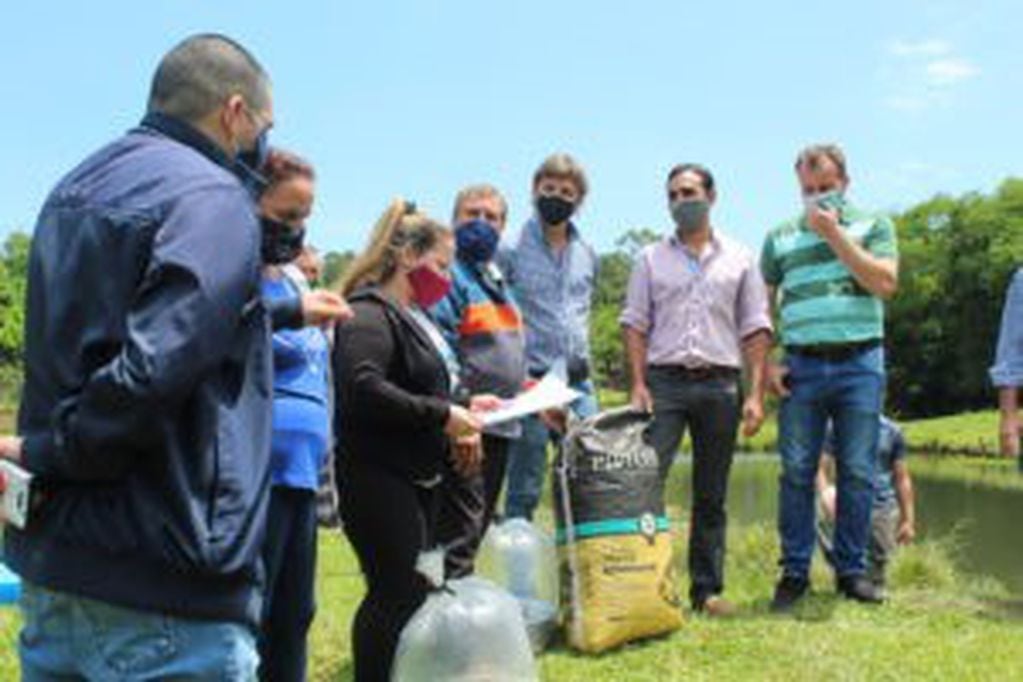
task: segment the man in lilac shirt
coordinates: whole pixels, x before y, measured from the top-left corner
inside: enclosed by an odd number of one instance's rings
[[[763,421],[763,364],[772,333],[766,288],[752,252],[713,229],[709,214],[717,196],[711,171],[697,164],[680,164],[669,172],[667,186],[669,208],[677,228],[673,234],[645,248],[638,256],[630,278],[625,309],[621,315],[632,379],[631,401],[635,407],[654,413],[650,436],[661,462],[662,476],[666,478],[686,427],[691,430],[693,445],[693,495],[689,546],[690,598],[693,609],[712,615],[727,615],[734,610],[722,597],[726,522],[725,501],[728,477],[740,419],[746,436],[754,435]],[[749,376],[749,395],[741,402],[739,380],[744,358]]]

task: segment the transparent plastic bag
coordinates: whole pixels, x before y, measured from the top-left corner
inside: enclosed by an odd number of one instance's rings
[[[477,576],[450,581],[430,594],[405,627],[400,638],[392,669],[392,682],[537,682],[538,678],[534,660],[517,601],[496,585]]]
[[[538,653],[546,647],[558,626],[558,563],[555,545],[551,537],[524,518],[515,518],[491,526],[483,540],[476,564],[478,574],[494,582],[508,591],[518,600],[533,651]]]

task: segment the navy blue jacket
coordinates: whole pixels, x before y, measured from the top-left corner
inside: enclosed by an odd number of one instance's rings
[[[25,329],[25,385],[18,418],[26,467],[37,474],[40,501],[24,533],[7,527],[5,559],[25,580],[47,587],[132,608],[197,618],[257,623],[261,601],[259,556],[267,505],[271,417],[270,321],[260,297],[259,227],[252,200],[232,171],[225,155],[197,131],[175,120],[157,116],[87,159],[58,184],[46,201],[36,224],[30,259]]]

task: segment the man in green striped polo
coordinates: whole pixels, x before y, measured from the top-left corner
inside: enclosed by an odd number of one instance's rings
[[[834,548],[838,592],[862,602],[882,602],[882,593],[866,578],[866,548],[869,535],[873,474],[885,377],[883,351],[883,300],[895,294],[898,276],[896,235],[890,218],[856,209],[846,198],[849,181],[844,153],[836,145],[813,145],[799,153],[795,167],[805,207],[799,216],[769,231],[761,256],[761,269],[769,290],[769,298],[778,310],[778,330],[786,352],[783,365],[769,368],[769,384],[782,400],[779,416],[779,446],[782,463],[779,510],[783,575],[776,588],[772,609],[789,610],[809,589],[809,567],[815,543],[814,477],[827,423],[831,419],[835,429],[838,502]]]

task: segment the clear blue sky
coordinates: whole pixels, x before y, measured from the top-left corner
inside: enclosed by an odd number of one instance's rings
[[[223,31],[247,45],[267,67],[274,82],[277,126],[271,142],[303,153],[316,164],[320,177],[318,203],[310,228],[313,241],[327,249],[358,248],[389,196],[410,195],[429,211],[447,219],[453,194],[463,184],[486,180],[498,185],[510,199],[513,227],[528,217],[531,172],[546,154],[560,149],[574,154],[589,170],[592,192],[578,220],[586,236],[602,251],[629,227],[668,228],[663,191],[664,174],[675,161],[698,161],[710,165],[721,185],[715,224],[757,248],[766,229],[796,211],[799,202],[791,166],[797,148],[811,141],[839,141],[849,153],[853,199],[867,206],[892,210],[944,192],[989,191],[1005,176],[1023,173],[1023,50],[1019,49],[1023,4],[1017,0],[865,0],[859,3],[795,2],[468,2],[252,2],[58,2],[5,2],[0,53],[0,150],[0,232],[30,227],[49,187],[85,155],[131,126],[141,117],[151,74],[162,54],[180,39],[196,31]]]

